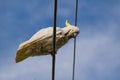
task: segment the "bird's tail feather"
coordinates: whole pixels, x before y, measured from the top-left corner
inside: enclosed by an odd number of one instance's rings
[[[17,63],[29,57],[31,55],[27,53],[29,52],[28,51],[27,48],[23,48],[23,49],[18,50],[16,55],[15,62]]]

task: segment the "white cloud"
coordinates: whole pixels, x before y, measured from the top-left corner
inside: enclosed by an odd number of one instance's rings
[[[97,79],[104,80],[109,77],[112,78],[108,80],[112,80],[115,79],[116,75],[118,77],[119,74],[116,73],[120,73],[116,71],[116,70],[120,64],[119,65],[120,57],[120,51],[119,46],[120,48],[120,42],[118,41],[116,41],[115,37],[114,37],[117,30],[116,29],[118,28],[111,28],[112,26],[108,28],[110,29],[106,29],[106,34],[105,32],[103,33],[97,32],[93,33],[89,32],[93,30],[87,31],[81,31],[81,32],[77,39],[77,45],[76,64],[76,80],[95,80],[93,79],[99,80]],[[43,56],[39,57],[29,58],[22,62],[17,64],[12,63],[5,63],[0,69],[0,80],[24,80],[25,78],[30,80],[37,79],[50,79],[51,77],[51,56],[49,56],[41,57]],[[56,79],[58,80],[71,79],[72,73],[72,67],[73,49],[73,40],[69,40],[71,41],[63,47],[58,51],[56,63]],[[117,25],[116,27],[118,27]]]
[[[112,30],[112,27],[110,30],[106,32],[106,34],[103,33],[94,35],[92,37],[92,33],[90,38],[90,35],[89,38],[81,38],[77,41],[79,41],[77,51],[78,49],[77,59],[76,76],[76,77],[80,76],[78,77],[82,80],[95,80],[93,79],[100,80],[105,80],[105,78],[112,78],[110,79],[108,80],[114,80],[116,77],[117,76],[118,78],[119,72],[116,71],[117,67],[120,66],[120,65],[118,61],[120,60],[119,56],[120,58],[120,51],[119,46],[120,48],[120,42],[118,41],[116,42],[114,35],[109,35],[109,31],[111,34],[115,34],[116,32]]]
[[[119,37],[119,32],[120,28],[119,27],[119,23],[115,22],[112,22],[112,20],[108,20],[104,23],[105,22],[99,22],[92,25],[88,25],[89,27],[94,26],[94,28],[99,26],[105,29],[104,31],[99,31],[95,29],[93,31],[93,28],[88,30],[88,28],[80,33],[80,36],[78,36],[77,41],[77,45],[76,64],[76,76],[75,74],[76,80],[107,80],[105,79],[112,80],[117,80],[119,77],[120,71],[117,71],[120,65],[119,60],[120,62],[120,41],[118,41],[117,37]],[[0,80],[32,80],[34,79],[47,80],[51,79],[51,57],[49,56],[45,56],[47,57],[38,57],[30,58],[20,63],[16,64],[12,62],[13,61],[13,57],[9,59],[10,61],[5,61],[5,63],[0,66]],[[73,48],[73,40],[70,40],[70,42],[62,48],[59,51],[57,55],[56,68],[56,79],[59,80],[70,80],[72,76],[72,68]],[[42,21],[44,17],[49,17],[51,14],[53,17],[51,9],[51,4],[50,4],[46,7],[42,9],[44,9],[41,13],[41,10],[37,12],[32,11],[30,12],[30,16],[32,16],[28,22],[30,24],[33,24],[38,21],[40,22]],[[62,16],[68,16],[68,15],[72,10],[71,11],[66,8],[64,8],[64,6],[60,8],[60,12],[59,15]],[[110,12],[111,14],[115,14],[118,18],[120,12],[119,11],[119,7],[117,4],[117,6],[113,8]],[[93,14],[99,15],[98,7],[92,10],[97,10],[98,12],[93,12]],[[16,51],[11,51],[11,48],[8,48],[10,49],[4,52],[8,53],[11,52],[11,53]],[[104,7],[99,6],[100,10]],[[73,4],[71,1],[70,2],[70,4]],[[25,9],[29,11],[30,9]],[[29,8],[29,4],[28,7],[26,8]],[[104,14],[107,15],[107,13]],[[107,17],[106,17],[107,19],[109,18]],[[84,26],[83,26],[83,27],[87,28]],[[14,50],[13,47],[12,50]],[[46,16],[43,15],[45,14]],[[7,59],[6,57],[4,58]],[[107,29],[106,27],[107,25]]]

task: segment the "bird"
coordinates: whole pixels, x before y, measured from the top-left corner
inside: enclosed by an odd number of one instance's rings
[[[24,60],[29,57],[37,56],[50,55],[53,51],[53,27],[46,27],[48,28],[44,28],[40,30],[36,33],[28,40],[20,44],[17,50],[15,60],[16,63],[20,62]],[[59,48],[60,48],[66,44],[71,38],[75,38],[79,33],[80,31],[78,27],[71,25],[66,19],[66,27],[62,28],[58,27],[56,27],[56,47],[55,51],[57,52]]]

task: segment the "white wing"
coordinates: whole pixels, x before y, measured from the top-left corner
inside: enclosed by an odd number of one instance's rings
[[[40,40],[42,40],[53,35],[53,27],[47,27],[49,28],[45,28],[40,30],[32,36],[29,40],[24,42],[21,44],[20,43],[19,49],[20,49],[25,45],[35,41],[39,39]],[[57,26],[56,34],[62,33],[62,29],[58,27]]]
[[[53,27],[49,27],[44,29],[43,29],[39,31],[35,34],[27,41],[21,44],[20,45],[17,51],[16,58],[16,62],[19,62],[23,60],[32,55],[30,49],[29,48],[35,45],[37,41],[38,42],[39,41],[40,43],[40,41],[48,38],[48,37],[51,38],[52,38],[53,32]],[[56,34],[62,33],[62,29],[57,27]],[[34,43],[35,43],[35,44],[34,45]]]

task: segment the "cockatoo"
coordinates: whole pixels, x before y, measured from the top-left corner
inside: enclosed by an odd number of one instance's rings
[[[52,50],[53,46],[53,27],[47,27],[49,28],[45,28],[40,30],[36,33],[27,41],[26,41],[19,45],[19,47],[17,51],[15,60],[16,62],[17,63],[29,57],[34,56],[48,55],[51,54],[53,49]],[[79,33],[80,31],[78,27],[71,25],[70,24],[67,20],[66,23],[66,27],[62,28],[57,27],[56,30],[56,51],[64,45],[72,38],[76,37]]]

